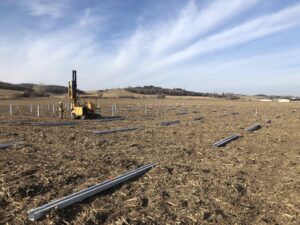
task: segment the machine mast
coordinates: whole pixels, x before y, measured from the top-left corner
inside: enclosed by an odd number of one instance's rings
[[[72,73],[72,80],[70,81],[69,82],[68,95],[72,102],[71,101],[72,105],[72,108],[76,106],[77,106],[78,101],[77,92],[77,74],[76,70],[73,70]]]

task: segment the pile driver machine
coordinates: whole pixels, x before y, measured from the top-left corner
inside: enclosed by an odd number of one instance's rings
[[[95,113],[96,105],[90,101],[82,103],[81,105],[78,95],[77,82],[77,71],[73,69],[72,74],[72,79],[68,84],[68,95],[71,100],[71,114],[72,118],[77,119],[89,119],[98,118],[102,115]]]

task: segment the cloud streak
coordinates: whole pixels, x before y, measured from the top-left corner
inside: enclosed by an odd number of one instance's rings
[[[54,18],[58,18],[63,16],[64,12],[67,8],[67,1],[59,1],[55,0],[51,1],[35,0],[24,0],[22,4],[28,9],[30,14],[34,16],[49,16]]]
[[[198,56],[203,54],[221,50],[232,46],[241,44],[247,42],[278,32],[283,31],[296,26],[300,26],[300,5],[286,9],[280,12],[258,18],[254,20],[225,31],[200,40],[181,51],[175,53],[169,56],[163,63],[170,64],[175,63],[186,60],[191,57]]]
[[[185,8],[181,11],[179,16],[177,20],[168,24],[163,24],[161,28],[158,28],[157,36],[153,46],[155,55],[156,54],[163,52],[163,51],[173,47],[175,49],[184,45],[193,40],[205,35],[206,33],[216,29],[216,28],[225,23],[229,20],[231,20],[259,2],[258,0],[250,0],[246,1],[232,0],[227,1],[217,0],[209,5],[206,9],[199,10],[194,1],[190,1]]]
[[[194,43],[186,46],[183,50],[172,52],[171,54],[163,56],[153,54],[151,43],[152,37],[149,41],[147,31],[143,35],[139,34],[139,42],[135,42],[129,49],[143,49],[143,47],[148,45],[148,52],[135,52],[134,57],[129,51],[126,57],[126,62],[120,71],[126,72],[126,77],[119,77],[118,80],[122,83],[131,82],[135,84],[135,80],[149,80],[148,77],[151,76],[154,83],[155,77],[159,78],[162,74],[172,80],[172,72],[169,71],[174,67],[181,68],[178,66],[198,57],[203,57],[207,54],[222,51],[235,46],[239,46],[244,43],[262,38],[266,36],[290,29],[299,25],[300,6],[297,5],[269,15],[266,15],[238,25],[236,27],[225,30],[200,39]],[[201,76],[199,73],[203,74],[203,70],[198,70],[195,68],[193,73],[189,73],[193,80],[197,80],[197,76]],[[209,69],[206,67],[205,77],[209,73]],[[188,74],[185,70],[181,70],[180,74]],[[136,66],[132,69],[127,66],[131,64]],[[110,74],[107,78],[107,82],[110,82]],[[145,56],[151,56],[150,58],[144,57]],[[264,71],[263,66],[260,70]],[[245,73],[238,71],[243,75]],[[135,38],[129,39],[134,41]],[[163,79],[166,83],[167,79]],[[179,86],[180,82],[176,82]],[[154,44],[156,39],[154,38]]]
[[[190,1],[179,10],[177,14],[158,19],[153,23],[139,19],[140,14],[136,14],[136,19],[127,30],[122,30],[120,15],[112,11],[104,11],[104,7],[100,2],[97,6],[89,5],[77,10],[73,7],[71,15],[65,15],[64,11],[73,6],[57,1],[25,1],[25,6],[31,17],[49,17],[55,26],[47,31],[38,29],[25,31],[22,38],[18,38],[18,42],[13,42],[8,38],[0,38],[0,70],[5,72],[0,73],[1,80],[27,82],[49,82],[64,84],[69,77],[69,73],[73,68],[77,68],[82,76],[81,84],[83,88],[92,89],[144,84],[150,82],[160,85],[169,86],[173,83],[197,89],[192,81],[207,80],[211,91],[219,90],[221,83],[212,82],[219,76],[225,77],[229,81],[235,77],[223,73],[233,73],[233,67],[223,66],[227,64],[238,65],[234,75],[242,79],[241,57],[248,58],[247,53],[242,55],[241,50],[256,55],[264,55],[269,53],[259,50],[263,45],[260,41],[265,38],[275,38],[283,33],[293,32],[297,34],[297,30],[300,25],[300,4],[285,5],[274,11],[263,14],[255,15],[255,8],[261,4],[261,0],[232,0],[224,1],[220,0],[210,1],[200,4],[196,1]],[[295,46],[287,40],[282,42],[274,59],[277,63],[281,59],[282,49],[294,48],[300,52],[300,44],[293,42]],[[257,60],[252,60],[259,65],[259,74],[265,73],[276,74],[270,71],[269,64],[259,64]],[[218,62],[223,71],[205,65],[208,60]],[[286,72],[293,74],[300,72],[299,66],[294,66],[293,70],[279,70],[278,74]],[[257,43],[256,49],[247,49],[247,44],[253,42]],[[246,62],[245,66],[250,68],[254,65]],[[84,79],[85,74],[92,79]],[[264,51],[275,51],[269,48]],[[73,18],[71,23],[67,17]],[[227,56],[226,52],[234,53]],[[119,27],[113,30],[109,27]],[[186,79],[179,79],[180,75]]]

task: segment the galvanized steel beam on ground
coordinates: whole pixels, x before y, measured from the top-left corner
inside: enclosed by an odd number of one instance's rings
[[[187,115],[189,113],[185,112],[178,112],[180,113],[176,113],[176,115]]]
[[[238,134],[234,134],[232,135],[231,135],[228,137],[213,144],[213,146],[217,147],[221,147],[234,140],[239,138],[240,137],[242,136]]]
[[[80,124],[77,122],[32,122],[34,123],[30,123],[27,125],[36,126],[43,126],[47,127],[54,126],[75,126]]]
[[[95,120],[95,121],[100,122],[107,122],[114,121],[123,120],[126,118],[122,117],[103,117],[105,118]]]
[[[104,134],[115,133],[120,132],[133,131],[139,129],[135,127],[133,128],[126,128],[114,129],[110,130],[96,131],[97,130],[93,131],[93,133],[98,134]]]
[[[178,120],[174,120],[176,121],[171,121],[161,122],[160,125],[163,126],[168,126],[174,124],[178,124],[181,122]]]
[[[113,179],[104,182],[85,189],[62,198],[51,202],[47,204],[32,210],[28,211],[28,216],[30,220],[34,221],[44,216],[45,213],[50,210],[56,208],[63,208],[75,203],[80,202],[85,199],[101,192],[108,189],[118,185],[136,177],[137,177],[145,173],[154,167],[157,164],[151,163],[146,165],[128,172]]]
[[[11,143],[4,143],[0,144],[0,149],[4,149],[14,146],[24,143],[22,142],[13,142]]]
[[[249,131],[247,132],[252,132],[261,128],[261,125],[259,124],[255,124],[245,130]]]
[[[28,121],[1,121],[0,124],[3,124],[11,126],[20,125],[25,125],[29,123]]]

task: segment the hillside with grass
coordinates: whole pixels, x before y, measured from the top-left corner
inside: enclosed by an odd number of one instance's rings
[[[6,98],[35,97],[48,97],[52,95],[66,95],[68,91],[68,88],[64,86],[56,85],[49,85],[39,84],[27,83],[15,84],[4,82],[0,82],[0,95],[2,98]],[[79,94],[83,94],[86,92],[79,90]]]
[[[214,93],[198,92],[188,91],[184,89],[178,88],[172,88],[174,89],[158,87],[150,85],[151,86],[135,87],[131,87],[125,88],[126,91],[138,94],[151,95],[155,95],[159,98],[163,98],[166,96],[182,96],[203,97],[223,98],[235,100],[240,98],[240,96],[235,94],[230,93],[226,93],[220,94]]]

